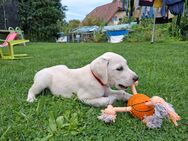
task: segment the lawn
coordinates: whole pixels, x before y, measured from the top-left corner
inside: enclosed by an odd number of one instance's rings
[[[68,141],[72,140],[79,141],[87,141],[91,140],[96,141],[104,140],[109,141],[165,141],[184,141],[188,140],[188,66],[188,42],[167,41],[153,44],[144,42],[142,43],[123,43],[119,44],[97,43],[64,44],[48,43],[30,43],[25,47],[15,47],[16,53],[28,53],[32,58],[29,59],[9,61],[0,59],[0,140],[22,141],[29,140],[39,141],[37,140]],[[140,121],[134,118],[128,113],[118,113],[116,122],[112,124],[106,124],[98,120],[97,117],[100,113],[101,108],[96,108],[83,104],[75,97],[68,99],[52,96],[48,90],[43,91],[42,94],[37,97],[37,101],[31,104],[26,102],[27,94],[28,90],[32,84],[34,74],[42,68],[60,64],[65,64],[71,68],[81,67],[89,63],[98,56],[107,51],[111,51],[120,54],[126,58],[130,67],[139,75],[140,79],[137,89],[140,93],[144,93],[150,96],[156,95],[160,96],[173,105],[177,112],[183,119],[178,122],[180,126],[176,127],[166,119],[160,129],[149,129]],[[120,106],[124,106],[123,102],[118,101],[113,105]]]

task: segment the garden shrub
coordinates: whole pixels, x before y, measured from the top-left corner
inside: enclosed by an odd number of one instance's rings
[[[178,38],[180,40],[188,40],[188,17],[184,16],[186,17],[182,17],[179,25],[178,26],[175,19],[169,28],[169,34],[174,37]]]
[[[94,35],[93,41],[98,43],[99,42],[103,42],[107,41],[107,38],[104,32],[96,32]]]
[[[151,41],[152,33],[153,24],[151,23],[153,23],[153,19],[142,19],[140,24],[138,25],[136,25],[132,27],[132,30],[129,34],[127,38],[128,41],[133,42],[150,41]],[[168,32],[169,24],[156,24],[155,29],[155,41],[163,41],[168,38],[170,37]]]

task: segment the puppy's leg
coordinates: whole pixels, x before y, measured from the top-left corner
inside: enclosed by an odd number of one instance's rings
[[[107,97],[103,97],[91,99],[84,98],[86,99],[80,99],[82,102],[87,104],[90,105],[97,107],[105,107],[110,104],[114,104],[112,103],[117,99],[115,97],[111,96]]]
[[[43,86],[39,84],[36,83],[35,82],[29,90],[27,100],[28,102],[32,102],[36,99],[35,96],[40,93],[40,92],[46,88],[46,87]]]
[[[113,96],[103,97],[91,98],[90,94],[91,95],[92,94],[87,93],[79,92],[77,94],[79,100],[86,104],[91,105],[97,107],[103,107],[109,105],[109,104],[113,104],[113,103],[116,99],[117,98]]]
[[[28,102],[32,102],[36,99],[35,96],[41,92],[43,90],[49,86],[50,82],[51,79],[50,79],[48,74],[42,73],[41,72],[43,71],[40,72],[35,75],[34,82],[32,86],[29,90],[27,100]]]
[[[127,101],[132,95],[122,90],[113,90],[109,88],[107,88],[105,92],[105,96],[112,96],[116,97],[116,99],[120,100]]]

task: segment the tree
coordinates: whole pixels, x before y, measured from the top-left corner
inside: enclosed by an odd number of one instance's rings
[[[6,13],[5,9],[4,4],[6,1],[7,0],[0,0],[0,5],[2,5],[3,12],[4,22],[4,29],[7,29],[6,23],[6,19],[5,16],[6,18]]]
[[[0,6],[2,3],[3,5],[6,0],[0,0]]]
[[[80,20],[72,19],[74,20],[70,20],[68,23],[64,23],[62,26],[62,31],[66,34],[70,32],[71,30],[76,28],[80,26],[81,26],[81,24]]]
[[[96,25],[101,26],[102,25],[103,26],[107,24],[103,21],[97,18],[93,17],[88,17],[81,23],[85,26],[89,26]]]
[[[73,19],[75,20],[70,20],[68,24],[70,29],[73,29],[79,27],[81,24],[80,20],[77,20]]]
[[[42,1],[34,0],[19,0],[19,13],[21,21],[21,27],[29,37],[31,40],[38,41],[50,41],[54,40],[54,35],[55,37],[56,33],[60,31],[60,29],[58,25],[58,22],[66,22],[64,21],[65,17],[65,14],[66,6],[62,6],[62,5],[60,2],[60,0],[40,0]]]

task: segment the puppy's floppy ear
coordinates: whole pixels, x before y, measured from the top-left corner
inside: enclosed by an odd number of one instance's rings
[[[95,60],[91,62],[91,70],[98,79],[100,79],[103,84],[107,84],[108,80],[108,76],[107,69],[109,61],[109,59],[105,58],[101,56],[101,57],[96,58]]]

